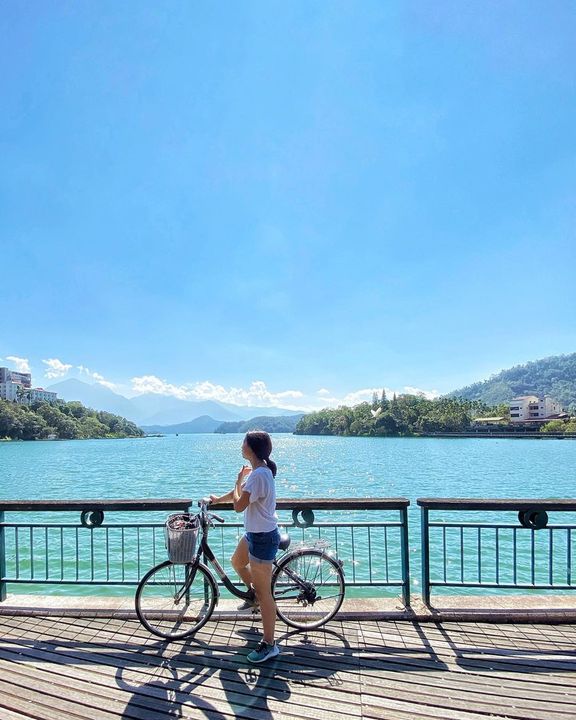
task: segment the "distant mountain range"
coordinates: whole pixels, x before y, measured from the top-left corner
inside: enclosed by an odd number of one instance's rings
[[[449,396],[482,401],[490,405],[495,405],[507,402],[515,397],[523,395],[549,396],[561,403],[565,410],[576,413],[576,352],[572,354],[553,356],[519,365],[501,372],[484,381],[476,383],[450,393]]]
[[[294,415],[274,416],[258,416],[248,420],[220,422],[209,416],[201,416],[190,422],[173,425],[163,425],[141,426],[142,430],[149,434],[159,433],[166,434],[209,433],[244,433],[254,429],[263,430],[272,433],[284,432],[289,434],[294,431],[299,420],[303,417],[303,412]]]
[[[212,401],[189,401],[152,393],[145,394],[129,399],[99,384],[89,384],[76,379],[69,379],[52,385],[46,389],[57,393],[60,398],[68,401],[77,400],[87,407],[110,412],[123,417],[141,426],[151,427],[170,426],[195,422],[197,427],[207,427],[215,423],[211,430],[183,430],[180,432],[211,432],[224,421],[244,421],[254,417],[263,415],[286,416],[294,415],[296,411],[275,407],[244,407]],[[168,432],[164,430],[148,430],[148,432]]]

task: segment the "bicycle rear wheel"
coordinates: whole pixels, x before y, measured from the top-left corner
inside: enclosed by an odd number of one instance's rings
[[[172,640],[184,638],[199,630],[209,619],[215,607],[218,592],[215,581],[208,569],[203,564],[197,564],[195,571],[192,564],[173,564],[168,560],[151,569],[141,580],[136,592],[135,600],[136,612],[141,623],[152,633],[162,638]]]
[[[321,550],[303,549],[291,553],[280,560],[272,578],[272,590],[276,605],[278,617],[289,626],[299,629],[315,629],[332,619],[341,607],[344,598],[345,588],[344,576],[339,562]]]

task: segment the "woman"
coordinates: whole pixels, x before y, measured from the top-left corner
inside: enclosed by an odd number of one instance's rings
[[[244,607],[260,606],[263,628],[263,639],[255,650],[248,654],[247,659],[253,663],[260,663],[278,655],[280,649],[274,638],[276,607],[271,591],[272,564],[277,554],[280,538],[275,510],[276,503],[275,478],[277,469],[276,464],[270,458],[272,444],[269,434],[260,430],[246,433],[242,446],[242,455],[251,465],[244,465],[238,474],[234,489],[221,497],[210,495],[212,503],[233,502],[234,510],[244,513],[244,525],[246,532],[239,542],[231,560],[233,567],[252,593],[252,598]]]

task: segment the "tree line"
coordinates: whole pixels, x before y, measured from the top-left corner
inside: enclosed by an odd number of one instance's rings
[[[97,411],[86,407],[77,401],[65,402],[59,399],[56,403],[38,402],[29,406],[8,401],[0,400],[0,438],[18,440],[39,440],[51,438],[64,439],[115,438],[141,437],[145,434],[133,423],[124,418],[105,411]]]
[[[480,401],[445,397],[430,400],[422,396],[404,394],[388,399],[384,390],[379,398],[375,393],[371,402],[365,402],[353,407],[342,406],[335,409],[325,409],[305,415],[298,423],[295,433],[305,435],[383,436],[406,436],[444,432],[463,432],[469,430],[472,420],[477,417],[496,416],[509,417],[508,405],[490,406]]]

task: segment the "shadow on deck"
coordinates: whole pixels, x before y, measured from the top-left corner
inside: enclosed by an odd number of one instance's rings
[[[334,621],[327,628],[307,634],[285,632],[283,624],[277,627],[282,654],[263,666],[250,666],[245,657],[261,636],[250,618],[211,622],[192,639],[168,644],[155,640],[134,619],[53,617],[0,615],[0,717],[4,720],[31,718],[51,720],[82,718],[116,720],[120,718],[209,718],[213,720],[236,717],[264,720],[287,717],[317,719],[348,717],[395,719],[438,718],[454,720],[478,718],[567,719],[576,717],[576,624],[553,625],[446,622],[441,624],[390,620]]]

